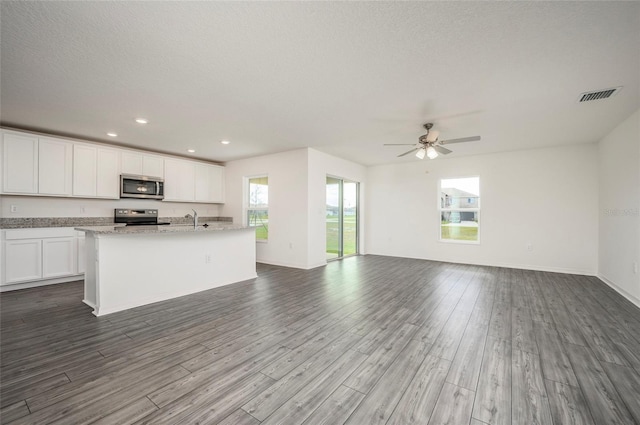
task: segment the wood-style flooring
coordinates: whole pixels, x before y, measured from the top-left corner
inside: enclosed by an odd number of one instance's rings
[[[390,424],[520,424],[640,424],[640,310],[595,278],[590,277],[376,256],[359,256],[308,271],[259,265],[257,279],[98,318],[82,302],[82,281],[1,294],[1,422],[15,424],[221,424],[229,425],[314,424]]]

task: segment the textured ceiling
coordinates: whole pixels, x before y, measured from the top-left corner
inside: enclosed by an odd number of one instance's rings
[[[117,143],[187,156],[186,148],[196,149],[194,156],[218,162],[309,146],[365,165],[418,160],[412,155],[396,158],[406,147],[383,147],[382,143],[414,143],[423,132],[422,124],[432,120],[442,139],[481,135],[481,142],[454,145],[450,157],[492,152],[597,141],[640,106],[640,2],[134,2],[1,2],[1,124],[112,142],[105,132],[118,132]],[[624,85],[616,97],[582,104],[576,103],[580,92]],[[138,115],[150,119],[145,127],[133,121]],[[231,146],[220,145],[222,139],[232,140]]]

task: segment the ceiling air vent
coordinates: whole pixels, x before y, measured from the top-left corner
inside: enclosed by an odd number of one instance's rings
[[[622,86],[618,87],[589,92],[585,92],[580,95],[578,102],[584,102],[608,98],[613,96],[621,90]]]

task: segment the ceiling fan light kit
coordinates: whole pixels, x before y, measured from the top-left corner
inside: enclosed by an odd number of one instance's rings
[[[412,145],[416,147],[397,156],[400,157],[407,155],[414,152],[417,158],[422,159],[426,156],[430,159],[434,159],[440,155],[438,154],[446,155],[453,152],[441,145],[447,144],[469,142],[482,140],[480,136],[476,136],[440,141],[438,138],[438,132],[434,132],[436,137],[430,140],[429,133],[434,124],[430,123],[425,123],[424,127],[427,131],[427,133],[419,137],[419,141],[417,145],[409,144],[385,144],[385,146]]]

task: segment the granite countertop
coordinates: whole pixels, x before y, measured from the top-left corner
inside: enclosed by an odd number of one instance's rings
[[[114,226],[114,218],[112,217],[58,217],[0,218],[0,229],[42,228],[53,227],[81,227]],[[167,221],[174,225],[185,225],[190,223],[192,219],[181,217],[161,217],[157,220],[165,222]],[[200,218],[201,223],[222,222],[228,223],[233,221],[231,217],[201,217]]]
[[[152,225],[134,226],[115,225],[109,226],[99,226],[77,227],[74,230],[82,231],[99,235],[110,235],[125,234],[129,235],[142,234],[154,234],[208,232],[225,231],[247,229],[251,227],[238,224],[219,222],[207,222],[207,227],[200,225],[196,228],[191,225],[162,225],[156,226]]]

